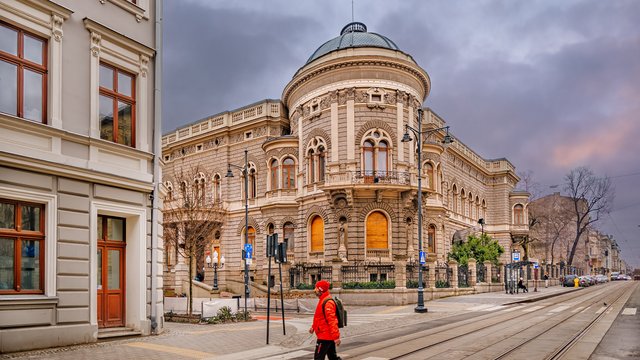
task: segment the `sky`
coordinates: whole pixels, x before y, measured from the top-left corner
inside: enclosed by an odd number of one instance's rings
[[[221,0],[164,0],[164,44],[163,133],[218,113],[238,108],[266,98],[280,99],[285,86],[318,46],[338,35],[343,26],[353,20],[365,23],[369,31],[387,36],[429,73],[432,89],[423,106],[431,108],[445,120],[456,137],[486,159],[505,157],[521,172],[530,171],[540,196],[563,190],[564,177],[573,167],[589,166],[597,176],[609,176],[616,191],[612,211],[594,224],[598,229],[613,236],[621,247],[623,257],[631,266],[640,267],[640,84],[640,0],[601,1],[543,0],[524,1],[462,0],[441,1],[425,0],[353,0],[338,0]]]

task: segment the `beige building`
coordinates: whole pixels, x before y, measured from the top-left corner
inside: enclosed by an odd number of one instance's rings
[[[157,8],[153,0],[50,1],[42,0],[3,0],[0,4],[0,218],[0,353],[6,352],[92,342],[103,336],[148,334],[162,330],[162,244],[158,239],[160,211],[152,211],[155,179],[159,178],[159,114],[159,103],[155,101],[157,51],[153,50],[159,42],[156,21]]]
[[[513,165],[506,159],[485,159],[457,138],[449,147],[443,144],[445,120],[422,105],[431,90],[430,78],[411,56],[401,50],[386,36],[368,32],[364,23],[351,23],[344,27],[339,36],[321,45],[285,86],[281,100],[265,100],[236,110],[219,113],[164,134],[163,138],[164,184],[175,199],[185,188],[204,183],[209,203],[222,209],[225,215],[217,231],[212,231],[210,254],[215,250],[227,260],[219,275],[221,288],[242,293],[243,269],[241,254],[247,223],[249,242],[253,243],[254,255],[250,269],[252,284],[266,284],[267,270],[265,240],[268,233],[278,233],[280,241],[288,239],[288,263],[285,267],[285,286],[292,287],[321,278],[331,278],[336,286],[348,281],[397,280],[395,286],[404,289],[405,265],[418,261],[418,206],[422,206],[423,222],[422,237],[428,263],[432,265],[445,263],[453,240],[483,229],[507,249],[502,261],[507,263],[513,243],[528,233],[527,216],[527,193],[513,191],[518,179]],[[165,289],[184,293],[185,261],[171,249],[167,249],[165,272]],[[422,114],[422,204],[417,203],[418,184],[416,142],[401,142],[408,126],[416,128],[421,110]],[[203,170],[197,179],[178,179],[177,175],[196,167]],[[244,171],[234,167],[245,167],[244,150],[248,153],[248,189],[244,189]],[[229,162],[234,177],[226,177]],[[247,197],[248,218],[245,218],[245,193]],[[204,262],[202,253],[198,261],[198,269]],[[209,270],[204,282],[211,283]],[[484,218],[484,228],[477,222]]]

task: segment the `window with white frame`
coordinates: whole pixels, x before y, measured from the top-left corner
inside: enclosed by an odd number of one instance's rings
[[[306,156],[307,154],[307,183],[321,182],[325,180],[326,152],[327,149],[325,140],[320,137],[313,137],[307,145]]]
[[[295,189],[295,164],[294,160],[290,157],[286,157],[282,162],[282,189]],[[321,169],[324,167],[322,166],[319,168]]]
[[[362,153],[362,170],[366,180],[368,177],[372,177],[373,182],[377,178],[382,178],[388,176],[388,171],[391,167],[390,161],[391,157],[391,142],[390,137],[384,130],[378,129],[371,129],[364,136],[361,143]]]

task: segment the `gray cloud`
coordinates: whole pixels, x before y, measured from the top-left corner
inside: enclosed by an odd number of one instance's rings
[[[544,0],[532,2],[498,1],[394,1],[355,1],[355,19],[366,23],[370,31],[386,35],[430,73],[433,89],[425,105],[431,107],[451,125],[455,135],[485,158],[506,157],[520,170],[532,169],[538,181],[546,185],[559,184],[569,168],[588,164],[599,174],[617,175],[640,172],[640,144],[636,139],[640,137],[640,60],[640,1],[564,1]],[[165,131],[216,113],[246,105],[264,98],[279,98],[286,83],[319,45],[337,35],[341,27],[351,20],[351,3],[344,1],[188,1],[167,0],[165,4],[165,54],[164,125]],[[601,229],[617,237],[630,263],[640,266],[639,234],[640,194],[636,187],[640,176],[614,178],[617,194],[615,212],[601,223]]]

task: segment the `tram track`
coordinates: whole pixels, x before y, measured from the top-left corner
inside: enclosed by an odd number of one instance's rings
[[[390,356],[389,359],[400,359],[419,358],[416,354],[425,353],[429,350],[442,347],[483,331],[487,332],[497,328],[504,328],[509,322],[526,324],[528,328],[542,326],[543,330],[534,338],[543,334],[559,324],[583,312],[582,311],[561,316],[557,314],[553,317],[543,316],[541,321],[535,321],[542,314],[548,312],[550,308],[578,299],[581,301],[571,306],[576,307],[583,304],[585,309],[602,302],[612,304],[623,295],[625,288],[615,289],[616,297],[612,298],[609,289],[603,288],[587,296],[582,291],[565,294],[546,300],[544,306],[536,305],[527,314],[514,316],[509,309],[494,313],[484,314],[465,321],[461,321],[441,326],[366,346],[348,351],[349,358],[360,359],[370,356]],[[531,341],[522,341],[495,356],[487,354],[476,358],[487,358],[504,359]],[[486,350],[514,336],[502,336],[495,341],[483,341]],[[560,319],[556,321],[552,321],[555,325],[546,329],[545,323],[549,323],[552,318]],[[460,358],[473,357],[473,353],[466,355],[461,355]],[[468,330],[460,332],[455,330],[463,327]],[[600,313],[605,314],[610,306]],[[559,357],[548,357],[554,359]]]

